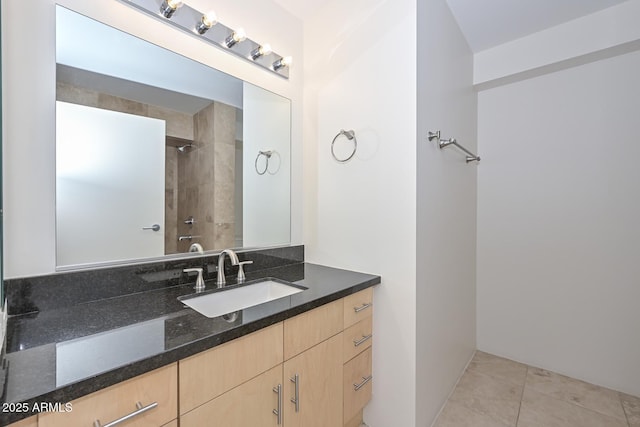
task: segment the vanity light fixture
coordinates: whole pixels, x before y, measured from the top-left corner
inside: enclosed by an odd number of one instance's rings
[[[243,28],[239,27],[230,35],[225,39],[225,44],[227,48],[231,48],[232,47],[236,44],[243,41],[247,38],[245,30]]]
[[[214,11],[210,11],[202,16],[201,21],[196,25],[195,29],[198,33],[202,35],[218,22],[216,13]]]
[[[163,1],[160,7],[160,12],[165,18],[170,19],[177,9],[183,6],[183,1],[179,0],[163,0]]]
[[[257,48],[252,51],[251,50],[250,56],[251,54],[251,59],[254,60],[254,61],[263,56],[268,55],[272,52],[272,47],[268,44],[263,44]]]
[[[276,61],[272,64],[275,71],[277,71],[285,67],[290,67],[292,63],[292,57],[290,56],[285,56],[287,57],[283,57]]]
[[[291,57],[282,55],[273,51],[267,43],[259,43],[247,37],[243,28],[231,28],[218,21],[216,14],[212,12],[205,13],[190,6],[186,0],[139,0],[118,0],[161,21],[166,24],[196,37],[201,41],[221,49],[283,78],[288,79],[291,65]],[[177,9],[181,10],[175,14]],[[160,3],[160,10],[157,9]]]

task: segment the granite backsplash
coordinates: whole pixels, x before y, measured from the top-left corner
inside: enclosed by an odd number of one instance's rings
[[[133,294],[195,282],[195,276],[183,272],[184,268],[203,267],[205,281],[215,280],[217,270],[218,254],[192,257],[181,259],[79,271],[61,272],[50,275],[11,279],[5,281],[8,314],[12,316],[63,308],[93,301]],[[304,245],[252,250],[237,250],[239,261],[252,260],[253,264],[243,266],[246,273],[304,262]],[[233,266],[227,261],[225,265],[225,273],[232,281],[237,272],[237,267]]]

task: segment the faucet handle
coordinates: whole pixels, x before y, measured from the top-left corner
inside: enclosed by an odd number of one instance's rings
[[[203,268],[187,268],[182,271],[186,273],[197,272],[198,274],[196,281],[196,284],[194,288],[197,292],[203,291],[205,289],[205,285],[203,277]]]
[[[243,261],[238,263],[239,268],[238,271],[237,278],[237,282],[240,283],[244,282],[246,278],[243,268],[245,264],[251,264],[254,262],[252,261]]]

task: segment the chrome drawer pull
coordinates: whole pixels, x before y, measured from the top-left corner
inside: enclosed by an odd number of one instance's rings
[[[277,393],[278,396],[277,401],[277,409],[273,409],[273,414],[277,416],[277,424],[280,425],[282,424],[282,388],[281,384],[278,384],[277,386],[273,388],[273,392]]]
[[[144,407],[140,401],[136,403],[137,410],[116,420],[115,420],[104,425],[101,424],[99,420],[94,420],[94,427],[112,427],[117,425],[146,412],[157,407],[159,403],[155,402],[150,404]]]
[[[354,338],[353,343],[356,348],[357,347],[372,338],[372,334],[368,334],[370,335],[363,335],[361,339],[359,340],[355,340]]]
[[[372,380],[372,375],[370,375],[366,377],[362,377],[363,379],[362,383],[356,384],[354,382],[353,387],[354,385],[354,390],[357,391],[361,389],[363,387],[370,381]]]
[[[299,412],[299,374],[295,374],[294,377],[290,378],[290,381],[294,383],[295,385],[294,398],[290,398],[291,402],[295,404],[295,413]]]
[[[372,304],[370,303],[365,303],[361,305],[363,306],[358,307],[354,307],[354,311],[357,313],[366,309],[370,307],[371,307]]]

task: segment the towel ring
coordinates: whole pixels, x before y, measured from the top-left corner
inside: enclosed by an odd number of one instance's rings
[[[339,162],[343,163],[349,161],[355,154],[357,150],[357,140],[355,136],[355,132],[352,130],[347,131],[341,130],[334,138],[331,145],[331,153],[334,159]],[[334,149],[334,145],[336,141],[341,135],[344,135],[349,141],[353,140],[354,145],[352,153],[345,159],[341,159],[336,156]]]
[[[259,175],[263,175],[267,172],[269,164],[269,160],[273,153],[273,151],[269,150],[267,151],[259,151],[259,152],[254,163],[255,169],[258,174]],[[260,171],[258,167],[258,162],[261,156],[265,156],[266,161],[265,162],[265,167],[263,171]]]

